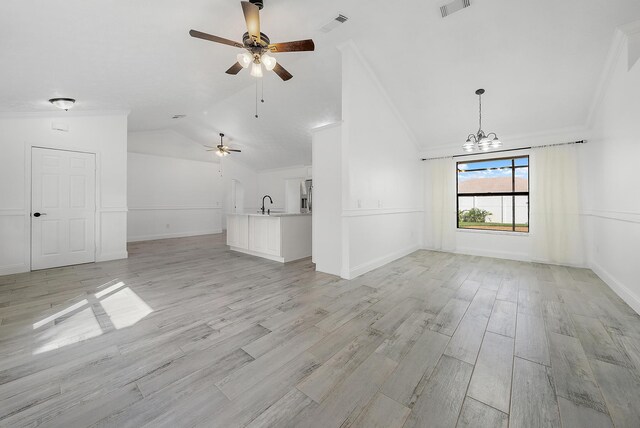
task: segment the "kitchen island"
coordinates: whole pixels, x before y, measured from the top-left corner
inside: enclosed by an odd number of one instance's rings
[[[311,213],[275,213],[267,214],[251,213],[227,214],[227,243],[231,250],[264,258],[283,263],[311,256],[311,238],[312,232]]]

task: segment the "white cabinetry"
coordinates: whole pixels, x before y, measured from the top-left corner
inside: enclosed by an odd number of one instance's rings
[[[281,241],[280,230],[281,222],[279,217],[261,216],[249,216],[249,250],[276,256],[281,256]]]
[[[270,215],[246,214],[228,214],[227,219],[227,244],[233,250],[281,262],[286,262],[311,256],[311,215],[299,214]]]
[[[248,216],[244,215],[227,216],[227,245],[240,248],[248,248]]]

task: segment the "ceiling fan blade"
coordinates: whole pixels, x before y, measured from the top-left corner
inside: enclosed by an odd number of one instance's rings
[[[315,51],[315,45],[312,39],[303,40],[270,44],[268,47],[272,53],[290,52],[311,51]]]
[[[260,42],[260,23],[259,10],[258,6],[247,1],[243,1],[241,2],[246,23],[249,35],[256,40]]]
[[[193,37],[202,39],[227,45],[235,47],[244,48],[243,44],[227,39],[213,35],[205,33],[195,30],[190,30],[189,34]]]
[[[226,72],[228,74],[233,75],[237,75],[243,68],[241,64],[237,62],[229,68]]]
[[[278,63],[277,62],[273,70],[283,81],[287,81],[291,79],[293,77],[291,73],[290,73]]]
[[[241,150],[237,149],[227,149],[228,152],[241,152]]]

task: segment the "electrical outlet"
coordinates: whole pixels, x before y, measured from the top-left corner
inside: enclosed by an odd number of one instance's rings
[[[378,208],[382,208],[383,204],[382,205],[382,200],[378,200]]]
[[[170,224],[166,224],[166,229],[169,229],[170,228]]]
[[[362,204],[361,199],[358,199],[357,202],[357,208],[362,208]]]

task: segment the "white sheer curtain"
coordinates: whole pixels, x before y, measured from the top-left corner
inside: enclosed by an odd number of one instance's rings
[[[454,251],[456,246],[455,239],[456,215],[455,190],[455,161],[451,158],[437,159],[427,161],[427,165],[426,184],[427,196],[426,200],[428,216],[426,227],[430,230],[430,239],[427,239],[430,248],[437,250],[448,251]]]
[[[582,240],[578,183],[578,160],[577,145],[555,146],[532,149],[530,174],[531,184],[530,207],[531,218],[530,223],[533,254],[533,260],[558,264],[581,265],[585,262]]]

